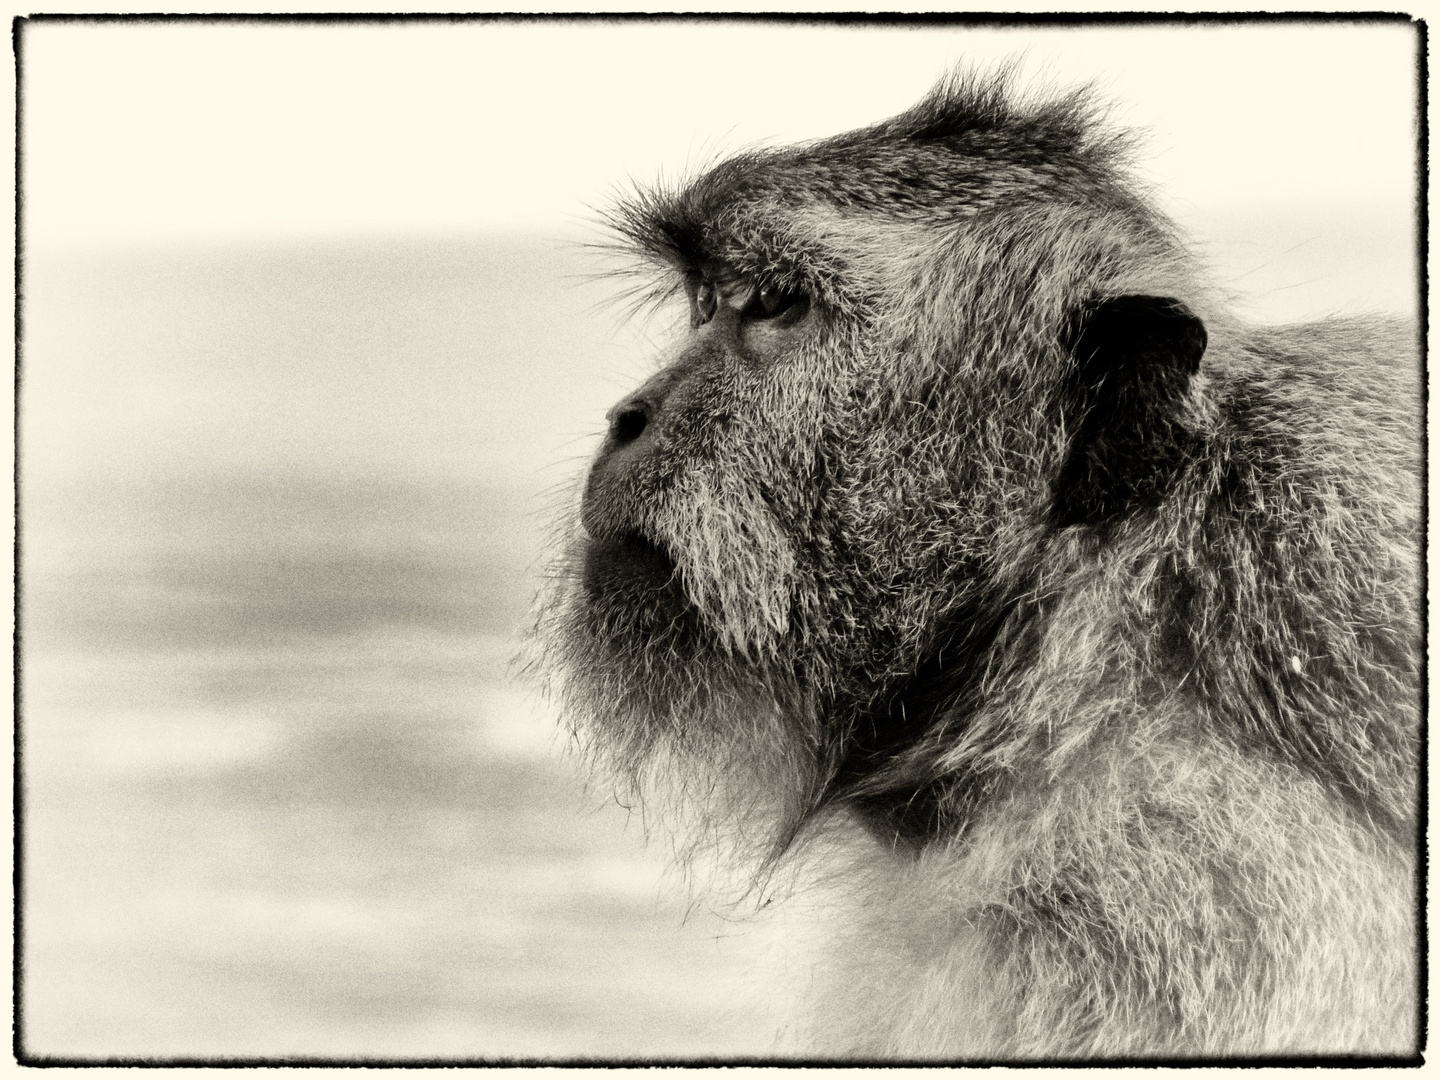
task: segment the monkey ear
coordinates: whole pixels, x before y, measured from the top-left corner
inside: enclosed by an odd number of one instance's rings
[[[1197,437],[1182,424],[1184,400],[1208,342],[1204,324],[1182,304],[1171,298],[1129,295],[1103,300],[1083,311],[1069,342],[1076,367],[1064,403],[1066,429],[1074,432],[1069,451],[1054,484],[1053,516],[1056,527],[1075,524],[1102,525],[1135,509],[1160,502],[1196,446]]]

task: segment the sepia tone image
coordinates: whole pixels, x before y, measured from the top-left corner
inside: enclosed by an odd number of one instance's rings
[[[949,1062],[1414,1057],[1423,1045],[1416,828],[1420,785],[1422,374],[1417,226],[1420,29],[1390,19],[1055,25],[666,19],[301,21],[32,19],[20,23],[17,1057],[23,1062]]]

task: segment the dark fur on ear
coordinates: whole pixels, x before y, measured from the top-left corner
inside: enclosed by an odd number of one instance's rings
[[[1207,337],[1203,324],[1183,304],[1168,298],[1132,295],[1107,299],[1089,310],[1078,328],[1072,350],[1076,365],[1066,410],[1075,430],[1069,454],[1056,479],[1052,522],[1058,527],[1077,524],[1101,526],[1134,509],[1159,503],[1190,453],[1196,438],[1183,423],[1184,400],[1206,347]]]

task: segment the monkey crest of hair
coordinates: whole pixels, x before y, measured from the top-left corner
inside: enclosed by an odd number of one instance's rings
[[[540,607],[537,635],[548,686],[594,768],[765,880],[779,866],[829,906],[793,1034],[812,1056],[950,1060],[1416,1054],[1418,1029],[1416,867],[1420,694],[1419,359],[1415,327],[1380,316],[1260,329],[1227,314],[1174,230],[1127,172],[1124,140],[1108,134],[1085,94],[1026,99],[1004,75],[951,77],[909,112],[864,130],[801,145],[740,153],[685,185],[639,193],[617,211],[612,224],[687,314],[658,373],[616,405]]]

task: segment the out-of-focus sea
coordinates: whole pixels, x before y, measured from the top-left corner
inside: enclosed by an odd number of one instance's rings
[[[760,946],[744,925],[688,902],[626,810],[583,787],[549,716],[513,672],[549,518],[594,445],[606,407],[650,368],[641,334],[620,332],[580,248],[515,237],[182,245],[26,253],[21,381],[23,862],[21,1035],[27,1053],[65,1058],[400,1058],[737,1056],[769,1049],[766,1008],[744,981]],[[1414,310],[1414,273],[1404,213],[1214,214],[1200,221],[1222,281],[1251,297],[1249,313],[1269,322],[1335,310]]]

